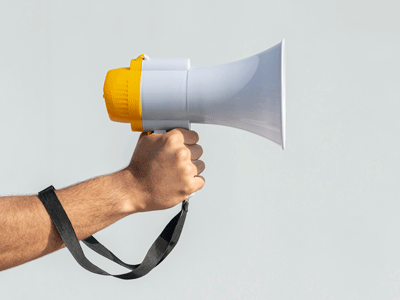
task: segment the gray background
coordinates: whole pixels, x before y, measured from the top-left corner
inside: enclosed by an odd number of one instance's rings
[[[193,125],[200,136],[207,168],[204,173],[207,183],[191,202],[191,208],[181,241],[170,257],[149,275],[137,281],[122,281],[90,274],[77,265],[65,249],[24,265],[0,273],[0,299],[330,299],[400,299],[399,141],[400,59],[398,1],[294,1],[82,1],[11,1],[0,0],[0,195],[33,194],[51,184],[58,188],[126,167],[139,134],[130,132],[129,125],[110,122],[101,96],[106,70],[129,65],[129,60],[143,53],[156,58],[190,58],[193,66],[211,65],[238,60],[258,53],[286,39],[287,53],[287,149],[283,151],[273,143],[256,135],[235,129],[209,125]],[[139,262],[160,230],[179,208],[162,212],[133,215],[95,235],[118,255],[132,263]],[[122,270],[90,254],[93,260],[114,273]]]

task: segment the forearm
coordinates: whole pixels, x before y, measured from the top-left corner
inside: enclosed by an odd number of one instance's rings
[[[205,168],[204,162],[199,159],[203,152],[201,146],[197,145],[198,137],[196,132],[183,129],[175,129],[163,134],[152,134],[142,133],[140,137],[131,161],[126,169],[113,174],[96,178],[61,190],[57,190],[56,194],[69,218],[79,240],[84,239],[124,217],[135,212],[143,212],[170,208],[182,202],[190,195],[203,187],[204,179],[199,175]],[[32,196],[0,197],[0,271],[16,266],[40,257],[64,247],[63,243],[45,208],[38,197]]]
[[[34,196],[26,196],[4,197],[0,198],[0,270],[4,270],[32,260],[64,247],[63,243],[47,212],[38,197]],[[122,171],[109,175],[100,177],[66,188],[55,191],[73,226],[79,241],[106,227],[124,217],[138,210],[131,198],[133,194],[125,194],[128,172]]]

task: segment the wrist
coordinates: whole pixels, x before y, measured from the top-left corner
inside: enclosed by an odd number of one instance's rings
[[[110,175],[113,176],[113,184],[121,201],[121,209],[124,213],[131,214],[144,211],[144,207],[142,199],[142,194],[139,188],[138,183],[133,174],[132,174],[127,168]]]
[[[56,194],[65,210],[71,222],[79,240],[83,239],[121,219],[137,211],[137,209],[130,200],[131,199],[125,191],[125,183],[123,173],[117,172],[112,174],[98,177],[66,188],[57,190]]]

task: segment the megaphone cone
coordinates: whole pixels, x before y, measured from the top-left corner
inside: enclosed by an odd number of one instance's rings
[[[191,122],[198,123],[216,124],[239,128],[252,132],[276,142],[284,147],[285,141],[285,99],[284,40],[281,43],[263,52],[245,59],[225,64],[206,67],[195,67],[190,69],[188,80],[188,92],[189,118]]]
[[[144,131],[167,130],[179,127],[184,128],[190,128],[190,123],[218,124],[238,128],[255,133],[285,147],[285,47],[283,39],[282,42],[265,51],[245,59],[225,64],[202,67],[190,67],[190,59],[149,59],[142,56],[132,61],[130,69],[116,69],[108,72],[104,88],[104,95],[111,120],[125,122],[131,122],[133,130]],[[126,90],[121,92],[121,86]]]

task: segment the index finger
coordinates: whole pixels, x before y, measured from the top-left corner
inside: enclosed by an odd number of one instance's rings
[[[194,131],[181,128],[178,128],[173,130],[169,131],[172,133],[179,131],[183,136],[184,140],[184,144],[188,145],[192,145],[196,144],[199,140],[199,136],[198,136],[197,132]]]

